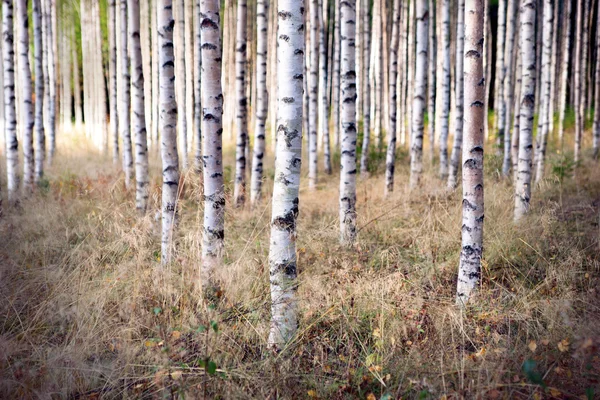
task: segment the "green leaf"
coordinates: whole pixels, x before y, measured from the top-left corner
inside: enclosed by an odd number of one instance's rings
[[[196,331],[199,333],[205,332],[207,330],[206,326],[202,325],[199,325],[199,326]]]
[[[529,380],[532,383],[539,385],[544,388],[547,387],[543,380],[542,376],[536,369],[536,362],[531,359],[527,359],[523,364],[522,368],[525,375]]]
[[[153,310],[153,312],[155,316],[159,315],[162,311],[163,310],[159,307],[154,307]]]
[[[207,366],[206,370],[210,375],[214,375],[216,372],[217,366],[215,362],[211,361],[209,361]]]
[[[585,391],[587,399],[589,400],[593,400],[595,398],[594,396],[595,392],[594,387],[587,387]]]
[[[215,332],[218,332],[218,326],[217,322],[213,321],[210,321],[210,324],[212,328]]]

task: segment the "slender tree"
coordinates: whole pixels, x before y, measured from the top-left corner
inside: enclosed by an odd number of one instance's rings
[[[535,101],[536,70],[535,35],[536,7],[536,0],[524,0],[520,7],[520,30],[519,35],[522,69],[521,80],[519,136],[519,145],[517,171],[517,179],[515,187],[515,212],[514,217],[515,221],[521,220],[529,210],[531,193],[531,181],[533,148],[532,144],[533,120]]]
[[[157,21],[159,29],[158,39],[159,75],[160,87],[159,91],[160,101],[160,121],[161,143],[162,173],[163,178],[162,191],[162,222],[161,261],[164,266],[172,261],[172,242],[176,219],[177,211],[179,180],[179,162],[177,148],[177,103],[175,99],[174,72],[173,28],[175,23],[173,17],[173,0],[158,0],[157,9]]]
[[[363,137],[360,170],[362,176],[366,176],[368,172],[368,160],[370,141],[371,131],[370,110],[371,106],[370,101],[370,93],[371,89],[370,74],[370,32],[371,31],[369,9],[369,1],[364,0],[360,2],[363,9],[363,47],[362,45],[364,63],[363,64],[363,75],[364,79],[362,96],[363,100]]]
[[[451,22],[450,17],[450,0],[442,0],[442,40],[443,52],[442,75],[442,103],[440,119],[440,129],[439,148],[440,166],[439,171],[441,179],[447,179],[448,173],[448,143],[449,126],[450,104],[451,61],[450,34],[451,31],[450,26]]]
[[[388,145],[386,155],[386,173],[385,177],[386,181],[385,190],[386,195],[392,192],[393,190],[395,163],[396,137],[396,114],[397,90],[396,90],[398,63],[398,48],[400,16],[400,0],[394,0],[393,5],[393,12],[392,17],[393,21],[392,28],[392,35],[390,49],[390,60],[391,64],[389,81],[390,87],[389,89],[390,93],[390,129],[388,133]]]
[[[332,172],[329,127],[327,85],[328,79],[327,68],[328,64],[327,60],[326,35],[326,30],[328,0],[319,0],[319,69],[320,73],[319,78],[319,92],[318,103],[319,113],[318,117],[319,129],[322,135],[323,151],[323,163],[325,174],[331,174]]]
[[[317,132],[318,128],[318,93],[319,71],[318,67],[319,59],[318,27],[319,29],[318,18],[319,11],[318,0],[310,0],[309,14],[310,20],[308,58],[309,69],[308,90],[308,144],[309,188],[313,190],[316,188],[318,177],[318,167],[317,150],[318,136]]]
[[[246,61],[247,58],[246,53],[247,45],[246,41],[247,31],[247,5],[246,0],[238,0],[237,10],[236,39],[236,51],[235,62],[236,84],[235,89],[237,102],[236,113],[236,164],[234,190],[234,206],[242,206],[245,202],[246,178],[246,154],[245,156],[247,137],[247,109],[246,86],[246,70],[247,66]]]
[[[340,106],[342,137],[341,143],[340,202],[340,239],[342,244],[352,245],[356,238],[356,144],[357,136],[356,113],[356,82],[355,59],[355,23],[356,15],[355,0],[342,0],[340,5],[341,21],[341,91]]]
[[[221,82],[221,57],[220,0],[200,0],[200,19],[202,51],[202,115],[203,147],[204,207],[202,249],[202,261],[201,276],[203,285],[208,286],[212,284],[212,275],[215,268],[220,264],[224,238],[224,220],[225,198],[223,179],[222,148],[223,122],[223,96]]]
[[[128,23],[131,59],[131,70],[133,76],[131,82],[132,108],[132,113],[133,119],[132,124],[133,132],[135,136],[135,166],[136,188],[136,208],[142,215],[147,210],[149,178],[147,134],[145,115],[146,108],[145,103],[143,63],[140,34],[140,7],[139,0],[128,0],[128,11],[129,19]]]
[[[121,32],[121,43],[120,61],[121,67],[121,88],[120,105],[118,117],[123,147],[122,155],[123,165],[123,170],[125,174],[125,182],[126,188],[130,187],[133,176],[133,168],[134,166],[130,125],[131,127],[130,107],[131,103],[130,82],[130,65],[128,47],[128,32],[127,28],[128,24],[127,17],[128,12],[127,7],[127,0],[120,0],[120,12],[119,12]]]
[[[600,151],[600,27],[597,23],[596,30],[596,50],[595,77],[594,100],[594,112],[593,135],[593,142],[594,158],[597,159]],[[597,15],[600,15],[600,0],[598,3],[598,10]]]
[[[457,288],[457,304],[464,306],[479,282],[481,274],[481,261],[483,250],[484,192],[483,165],[484,157],[484,124],[485,112],[484,108],[485,84],[484,70],[482,61],[484,48],[484,0],[467,0],[465,6],[465,46],[463,55],[457,53],[457,57],[464,57],[464,101],[466,105],[464,119],[465,123],[464,146],[462,157],[462,185],[463,189],[462,212],[462,224],[461,233],[462,239]]]
[[[463,57],[456,57],[455,90],[456,94],[455,119],[455,128],[453,146],[450,164],[450,171],[448,177],[448,189],[455,189],[457,182],[458,170],[462,147],[463,121],[463,109],[464,105],[463,92],[463,83],[464,79],[463,72]],[[465,12],[464,10],[465,0],[458,0],[457,34],[456,45],[456,54],[462,54],[464,49],[464,20]]]
[[[151,0],[151,26],[152,30],[151,34],[152,40],[152,90],[152,119],[154,122],[152,125],[152,131],[151,133],[152,139],[156,144],[155,149],[160,149],[159,136],[159,112],[160,114],[159,105],[159,76],[158,35],[157,12],[157,0]]]
[[[428,42],[428,25],[429,17],[428,2],[425,0],[419,0],[416,5],[416,62],[414,94],[412,109],[412,127],[410,187],[415,188],[419,183],[421,178],[423,167],[423,146],[424,124],[424,114],[426,94],[427,80]]]
[[[15,69],[16,61],[14,52],[13,15],[13,0],[3,0],[3,7],[2,11],[3,23],[3,42],[2,46],[3,56],[4,109],[5,125],[6,160],[7,164],[7,181],[9,202],[14,204],[18,202],[18,193],[20,178],[18,169],[19,165],[16,112],[15,95]]]
[[[36,145],[35,154],[35,161],[34,182],[39,183],[43,177],[44,171],[45,149],[44,111],[44,103],[43,105],[44,93],[45,77],[43,65],[43,46],[42,19],[41,0],[33,0],[32,5],[32,14],[34,34],[34,59],[35,81],[35,139]]]
[[[565,11],[564,9],[563,25],[562,48],[561,52],[562,58],[561,64],[559,102],[560,100],[558,121],[559,125],[558,131],[559,137],[562,144],[564,132],[564,123],[567,101],[567,89],[569,65],[572,57],[570,53],[571,23],[572,1],[565,1],[564,3]]]
[[[268,110],[267,77],[267,54],[268,30],[267,25],[268,5],[266,0],[257,0],[257,54],[256,75],[257,97],[255,135],[253,152],[251,184],[251,204],[254,205],[261,199],[262,194],[263,172],[263,162],[266,145],[265,140],[266,122]]]
[[[118,105],[117,94],[118,90],[117,83],[117,51],[116,28],[116,0],[109,0],[108,5],[108,28],[109,50],[109,124],[110,134],[113,145],[113,161],[116,165],[119,161],[119,146]]]
[[[56,149],[56,73],[55,50],[56,41],[55,41],[53,17],[55,10],[55,3],[50,0],[43,0],[42,6],[43,12],[43,20],[44,27],[43,31],[46,37],[46,46],[48,77],[48,84],[46,88],[47,97],[45,101],[47,105],[47,125],[45,130],[48,138],[48,164],[52,163]]]
[[[186,48],[187,44],[185,39],[186,13],[185,0],[173,0],[175,24],[174,28],[175,80],[176,98],[178,110],[178,134],[179,144],[181,148],[181,154],[182,166],[184,170],[188,168],[188,135],[187,112],[187,94],[188,88],[186,84],[187,67],[186,58]]]
[[[429,0],[429,13],[430,17],[429,30],[429,36],[428,85],[428,132],[430,139],[430,155],[431,163],[433,163],[435,150],[436,130],[436,98],[437,84],[436,80],[437,74],[437,30],[436,26],[437,12],[436,4],[435,0]]]
[[[297,288],[296,223],[299,210],[299,193],[302,139],[302,109],[304,38],[303,3],[293,0],[278,0],[277,57],[278,96],[277,105],[277,145],[275,167],[275,178],[273,192],[269,258],[271,299],[271,324],[268,342],[271,346],[280,349],[291,340],[297,329],[297,309],[296,292]]]
[[[497,38],[501,38],[497,40],[496,53],[496,78],[494,95],[495,93],[494,105],[496,109],[497,118],[495,120],[495,125],[497,129],[498,148],[504,139],[505,129],[505,116],[504,87],[504,80],[506,75],[505,64],[506,25],[506,16],[507,0],[498,0],[498,15]]]
[[[508,0],[507,11],[506,38],[504,49],[504,76],[503,99],[504,121],[502,125],[504,129],[504,153],[502,171],[503,176],[508,177],[511,165],[511,132],[510,128],[511,122],[511,111],[513,103],[513,96],[514,92],[513,83],[514,48],[518,2],[515,0]]]
[[[194,167],[197,173],[200,173],[202,169],[202,108],[201,77],[202,56],[201,27],[202,16],[201,9],[201,0],[195,0],[193,24],[194,36],[194,138],[195,142],[194,155]]]
[[[575,43],[576,47],[574,72],[575,78],[575,96],[574,100],[575,116],[575,130],[574,153],[574,158],[575,162],[579,161],[581,145],[581,140],[583,135],[584,123],[580,117],[580,110],[582,107],[583,85],[584,75],[582,74],[583,66],[583,58],[582,54],[587,50],[583,46],[583,36],[585,35],[583,18],[585,18],[584,13],[584,0],[578,0],[576,21],[579,21],[576,25]]]
[[[334,31],[333,69],[332,86],[332,113],[333,135],[333,145],[336,152],[340,147],[340,67],[341,42],[340,37],[341,32],[340,27],[341,22],[340,17],[340,0],[334,0],[335,4]]]

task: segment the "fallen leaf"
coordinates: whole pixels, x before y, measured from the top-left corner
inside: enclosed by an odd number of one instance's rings
[[[376,400],[376,396],[372,393],[369,393],[366,398],[368,400]]]
[[[176,371],[171,372],[171,377],[173,380],[177,380],[181,379],[182,375],[183,375],[182,371],[178,370]]]
[[[494,400],[499,398],[501,394],[498,390],[495,389],[490,391],[486,394],[488,394],[488,398]]]
[[[548,339],[545,339],[541,340],[541,343],[545,346],[547,346],[550,342],[550,340]]]
[[[551,396],[555,397],[559,397],[561,394],[561,393],[558,389],[554,388],[551,388],[549,389]]]
[[[537,348],[537,344],[536,341],[533,340],[529,342],[528,347],[531,352],[535,352]]]
[[[569,350],[569,344],[570,344],[568,339],[563,339],[563,340],[559,342],[557,346],[560,352],[565,352]]]

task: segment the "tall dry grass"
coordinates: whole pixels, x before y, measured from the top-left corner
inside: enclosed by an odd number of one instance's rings
[[[268,245],[272,168],[268,168],[265,201],[254,210],[227,208],[225,265],[217,272],[223,286],[219,302],[207,305],[199,302],[198,277],[202,207],[200,179],[192,172],[186,172],[176,244],[176,262],[164,270],[159,266],[160,242],[154,216],[160,201],[160,167],[155,153],[152,160],[151,213],[140,219],[135,212],[133,192],[125,192],[120,169],[93,151],[81,135],[63,137],[59,155],[37,195],[6,209],[0,227],[0,395],[5,398],[374,398],[538,398],[593,398],[600,392],[598,347],[600,330],[599,261],[599,229],[600,173],[594,161],[583,163],[574,178],[557,153],[550,156],[548,178],[534,191],[531,215],[519,227],[512,223],[513,197],[511,185],[497,177],[498,157],[487,158],[484,272],[480,289],[463,315],[453,306],[460,242],[460,193],[447,193],[432,169],[426,173],[421,190],[409,192],[406,153],[398,161],[396,190],[390,198],[383,199],[383,178],[375,165],[371,179],[360,181],[358,188],[359,242],[353,250],[338,245],[338,176],[321,177],[317,193],[302,187],[298,233],[300,325],[296,339],[281,354],[271,354],[266,345],[269,316]],[[207,358],[216,364],[216,373],[207,373]],[[229,148],[227,166],[233,165],[233,152]]]

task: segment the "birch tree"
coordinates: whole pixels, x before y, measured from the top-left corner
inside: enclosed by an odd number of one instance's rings
[[[29,28],[27,0],[17,0],[16,3],[18,41],[17,46],[19,59],[17,64],[19,69],[19,82],[20,96],[17,97],[20,99],[21,125],[21,135],[23,143],[23,188],[26,194],[33,190],[34,170],[33,136],[34,118],[32,99],[32,80],[29,59]]]
[[[54,2],[47,0],[43,0],[42,6],[43,12],[43,31],[46,38],[46,54],[48,74],[48,85],[46,85],[46,91],[47,95],[45,100],[47,108],[47,120],[46,133],[48,140],[48,164],[52,163],[56,148],[56,83],[55,42],[53,18],[54,8]]]
[[[600,26],[596,26],[596,50],[597,58],[595,66],[594,108],[593,137],[593,142],[594,158],[597,159],[600,151]],[[600,2],[598,2],[598,11],[597,15],[600,15]]]
[[[463,114],[464,101],[463,96],[463,83],[464,79],[463,72],[463,57],[456,56],[455,91],[456,102],[455,109],[455,128],[453,145],[448,178],[448,189],[453,189],[457,186],[457,181],[459,162],[461,155],[462,146]],[[457,34],[456,45],[456,54],[463,54],[464,46],[464,21],[465,11],[464,13],[465,0],[458,0]]]
[[[145,115],[146,108],[145,101],[143,64],[140,34],[140,7],[139,0],[128,0],[129,27],[129,38],[131,46],[131,69],[133,76],[131,84],[133,125],[132,125],[135,136],[135,162],[136,184],[136,208],[142,215],[146,212],[148,200],[148,188],[149,184],[148,157],[147,135]]]
[[[204,204],[201,277],[203,285],[207,286],[211,284],[214,268],[220,264],[224,238],[224,220],[225,198],[223,179],[222,148],[223,122],[223,96],[221,82],[222,57],[220,34],[220,0],[201,0],[200,5],[202,54],[202,112],[203,150]]]
[[[400,16],[400,4],[399,0],[394,0],[393,4],[392,25],[392,35],[390,49],[390,62],[391,64],[389,82],[390,86],[390,129],[388,133],[388,145],[386,155],[386,170],[385,181],[386,179],[385,192],[386,195],[392,192],[393,190],[395,163],[396,137],[396,112],[397,92],[396,88],[398,64],[398,44]]]
[[[340,147],[340,66],[341,42],[340,37],[341,31],[340,27],[341,23],[340,14],[340,0],[335,0],[334,39],[333,64],[332,91],[332,116],[334,147],[337,151]]]
[[[505,57],[506,19],[506,12],[507,0],[498,0],[498,19],[497,36],[496,57],[496,71],[495,94],[494,104],[497,109],[496,110],[497,117],[495,120],[495,125],[497,129],[498,137],[497,135],[499,145],[504,138],[505,130],[505,114],[504,89],[504,81],[506,73],[505,66]]]
[[[484,38],[484,0],[467,0],[465,6],[465,43],[464,54],[457,54],[457,58],[464,57],[464,101],[466,105],[464,118],[465,122],[464,149],[462,156],[462,185],[463,189],[461,238],[462,246],[460,258],[457,288],[457,304],[461,306],[465,305],[479,282],[481,274],[481,261],[483,250],[484,194],[483,166],[484,157],[484,125],[485,111],[484,107],[485,81],[483,64]]]
[[[429,17],[428,2],[425,0],[419,0],[416,5],[416,64],[414,93],[412,109],[412,127],[410,187],[415,188],[419,183],[421,178],[423,167],[423,145],[424,123],[424,114],[426,94],[427,80],[428,42],[428,25]]]
[[[45,147],[44,112],[44,103],[43,105],[45,78],[43,64],[43,45],[41,0],[33,0],[32,5],[32,12],[34,39],[34,58],[35,80],[35,137],[36,147],[34,152],[35,162],[34,181],[36,184],[40,182],[44,173]]]
[[[109,0],[108,5],[108,28],[109,50],[109,128],[113,146],[113,161],[116,165],[119,161],[119,148],[118,105],[117,94],[118,90],[117,83],[117,50],[116,27],[116,0]]]
[[[572,2],[567,0],[564,4],[565,10],[564,10],[562,46],[561,55],[562,55],[560,81],[559,103],[558,132],[559,138],[562,144],[564,132],[564,121],[566,109],[567,97],[567,89],[569,65],[572,56],[570,52],[571,22]]]
[[[364,79],[362,96],[363,100],[363,137],[360,170],[363,177],[367,176],[368,170],[368,161],[371,131],[370,114],[370,107],[371,109],[370,98],[371,85],[370,80],[370,33],[371,29],[369,11],[369,1],[364,0],[360,2],[363,9],[363,44],[362,49],[364,62],[362,66]]]
[[[2,16],[3,20],[3,42],[2,46],[3,58],[4,107],[5,127],[5,137],[7,172],[7,178],[8,198],[10,203],[16,204],[19,200],[18,193],[20,178],[18,169],[19,165],[16,112],[15,95],[15,69],[16,61],[14,52],[13,15],[13,0],[3,0]]]
[[[515,187],[515,212],[514,217],[515,221],[521,220],[529,210],[531,193],[532,155],[533,148],[532,144],[533,120],[535,101],[536,68],[535,37],[536,5],[536,0],[524,0],[520,7],[520,29],[519,36],[522,68],[521,73],[520,115],[519,128],[519,145],[517,171],[517,179]]]
[[[247,7],[246,0],[238,0],[237,12],[236,37],[236,48],[235,64],[236,84],[235,88],[237,104],[236,111],[236,164],[234,190],[234,199],[233,201],[235,206],[242,206],[245,201],[246,179],[246,157],[245,153],[247,138],[247,109],[246,86],[246,57]]]
[[[429,13],[430,17],[429,26],[429,39],[428,82],[428,132],[430,139],[430,153],[431,163],[433,163],[435,149],[436,129],[436,98],[437,84],[436,80],[437,76],[437,30],[436,26],[437,12],[436,4],[435,0],[429,0]]]
[[[340,100],[341,128],[342,136],[341,140],[340,181],[340,239],[341,243],[348,246],[353,244],[356,238],[356,143],[357,137],[356,114],[356,82],[355,59],[355,23],[356,15],[355,0],[342,0],[340,5],[341,21],[341,96]]]
[[[450,24],[450,0],[442,0],[442,42],[443,50],[442,73],[442,97],[441,101],[442,103],[440,119],[439,152],[440,162],[439,173],[442,180],[446,180],[448,175],[448,142],[449,126],[450,104],[451,59],[450,38],[451,31]]]
[[[256,77],[257,95],[256,116],[255,135],[253,153],[251,183],[251,204],[254,205],[261,199],[263,178],[263,162],[265,150],[266,123],[268,108],[267,83],[267,52],[268,32],[267,23],[268,7],[267,0],[257,0],[257,54]]]
[[[181,150],[182,167],[187,170],[188,164],[188,137],[187,114],[187,98],[186,73],[187,69],[186,56],[186,48],[187,44],[185,40],[186,13],[185,0],[174,0],[175,5],[174,10],[175,25],[174,30],[175,76],[176,99],[178,110],[178,137]]]
[[[328,107],[327,84],[329,75],[327,73],[327,52],[325,40],[326,40],[326,30],[328,1],[326,0],[319,0],[319,16],[318,20],[319,24],[319,86],[318,103],[319,113],[318,117],[319,129],[322,135],[323,155],[323,162],[324,172],[328,175],[332,173],[330,142],[329,128]]]
[[[195,39],[194,40],[194,137],[195,141],[194,166],[197,173],[202,172],[202,103],[201,76],[202,56],[201,27],[202,16],[201,9],[201,0],[195,0],[194,13],[194,21],[193,26]]]
[[[309,42],[308,57],[309,68],[308,91],[308,161],[309,171],[308,175],[309,181],[309,188],[312,190],[316,189],[318,174],[317,145],[318,139],[317,131],[318,127],[318,111],[317,107],[318,99],[318,65],[319,59],[317,33],[318,35],[318,17],[319,9],[317,0],[310,0],[309,15],[310,19]]]
[[[175,99],[174,71],[173,28],[174,24],[173,13],[173,0],[157,0],[157,21],[159,29],[158,42],[159,72],[160,119],[161,145],[162,171],[163,182],[162,187],[162,220],[161,261],[164,266],[172,261],[172,242],[176,219],[179,182],[179,162],[177,148],[177,103]]]
[[[505,40],[504,67],[503,100],[504,120],[503,124],[504,130],[504,153],[502,171],[503,176],[508,177],[511,165],[511,134],[510,130],[511,120],[511,111],[513,103],[513,95],[514,91],[513,84],[513,74],[514,56],[513,58],[517,13],[517,0],[508,0],[507,11],[506,42]]]
[[[128,47],[128,41],[127,0],[120,0],[120,13],[119,11],[121,33],[120,50],[121,79],[120,98],[120,106],[118,115],[119,125],[123,147],[122,152],[123,170],[125,174],[125,182],[126,188],[130,188],[133,175],[133,168],[134,164],[132,150],[132,144],[130,128],[131,124],[130,111],[131,99],[130,86],[130,67]]]
[[[277,103],[277,145],[275,167],[275,176],[273,192],[269,257],[271,301],[271,323],[268,344],[274,348],[281,349],[291,340],[297,329],[297,303],[296,299],[297,281],[296,235],[296,223],[299,210],[299,193],[302,139],[302,107],[304,39],[303,3],[293,0],[278,0],[277,57],[278,98]]]

